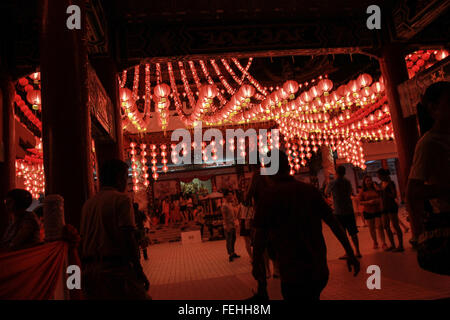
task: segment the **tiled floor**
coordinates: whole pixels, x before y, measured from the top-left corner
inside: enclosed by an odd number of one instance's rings
[[[214,300],[218,299],[233,300],[238,300],[250,297],[256,284],[251,275],[250,261],[244,247],[243,239],[238,237],[236,245],[236,252],[242,256],[231,263],[228,261],[224,241],[203,242],[199,244],[183,245],[179,242],[154,245],[149,248],[149,260],[142,263],[151,283],[150,293],[153,299],[167,299],[192,300],[201,299]],[[333,300],[338,299],[350,300],[357,299],[399,299],[403,300],[418,299],[433,299],[450,297],[450,277],[436,275],[422,270],[418,267],[414,251],[407,244],[407,250],[403,253],[388,253],[372,249],[372,245],[367,228],[360,228],[361,251],[363,255],[361,262],[361,272],[357,277],[353,277],[348,271],[344,261],[337,259],[343,254],[343,250],[328,228],[324,226],[324,234],[328,249],[328,262],[330,270],[330,278],[327,286],[323,292],[321,298]],[[381,270],[381,290],[367,290],[366,281],[369,276],[366,272],[367,266],[377,264]],[[268,282],[270,299],[281,299],[279,280],[272,279]],[[405,235],[409,240],[410,234]]]

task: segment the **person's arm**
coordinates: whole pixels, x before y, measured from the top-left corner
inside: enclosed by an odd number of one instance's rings
[[[322,196],[318,193],[317,200],[317,209],[320,214],[323,221],[328,225],[335,236],[343,247],[347,255],[347,263],[349,271],[353,271],[355,277],[360,271],[360,265],[358,259],[355,257],[354,252],[347,237],[345,232],[336,218],[332,213],[332,209],[328,206]]]

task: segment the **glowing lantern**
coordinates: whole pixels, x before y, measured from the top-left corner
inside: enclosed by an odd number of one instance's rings
[[[30,90],[27,94],[27,99],[32,106],[32,107],[34,110],[38,110],[40,108],[41,102],[41,94],[40,90]]]
[[[349,93],[349,88],[348,90],[347,85],[343,85],[339,86],[337,90],[337,94],[342,97],[347,96]]]
[[[310,95],[315,98],[321,95],[322,94],[322,90],[319,89],[318,86],[313,86],[309,91]]]
[[[26,78],[20,78],[18,82],[21,86],[26,87],[24,86],[28,85],[29,82],[28,81]]]
[[[324,92],[324,95],[328,95],[330,90],[333,88],[333,82],[331,80],[327,79],[322,79],[318,84],[319,89]]]
[[[168,96],[170,96],[169,95],[171,91],[170,87],[167,84],[163,83],[162,84],[158,84],[154,89],[154,95],[160,98],[164,98]]]
[[[436,55],[435,53],[436,60],[440,61],[444,59],[449,55],[447,51],[448,50],[440,50]]]
[[[256,91],[254,87],[248,84],[245,84],[240,88],[239,93],[245,98],[250,98],[254,95]]]
[[[296,81],[290,80],[288,81],[286,81],[283,86],[284,91],[285,91],[290,95],[289,98],[292,99],[293,99],[296,92],[298,91],[299,87],[298,83]]]
[[[304,101],[306,103],[310,102],[312,100],[312,96],[307,92],[303,92],[300,96],[302,101]]]
[[[351,80],[348,84],[347,86],[350,91],[354,93],[356,93],[360,88],[360,87],[357,81],[355,80]]]
[[[375,82],[371,87],[371,91],[374,93],[379,94],[384,91],[384,85],[380,82]]]
[[[366,74],[362,74],[358,77],[357,82],[358,83],[360,87],[368,87],[372,82],[372,77],[368,74],[364,73]]]
[[[215,86],[209,85],[203,85],[201,89],[201,95],[204,95],[205,98],[210,99],[211,99],[218,95],[218,91]]]
[[[123,102],[128,101],[130,101],[132,98],[132,91],[130,89],[126,88],[120,88],[119,91],[120,100]]]

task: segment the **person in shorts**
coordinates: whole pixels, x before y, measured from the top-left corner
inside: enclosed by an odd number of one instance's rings
[[[359,195],[359,202],[363,209],[363,214],[364,218],[369,225],[369,229],[371,237],[373,241],[373,249],[378,249],[379,248],[376,230],[378,230],[379,236],[383,244],[382,248],[387,250],[387,246],[385,240],[383,227],[381,221],[381,198],[379,192],[376,190],[374,182],[370,176],[365,176],[363,179],[363,186],[362,190]]]
[[[355,249],[355,256],[360,258],[361,254],[359,249],[358,230],[356,223],[352,200],[352,186],[349,180],[345,178],[346,170],[344,166],[339,166],[336,171],[337,175],[337,178],[329,183],[326,189],[326,194],[333,194],[334,214],[341,225],[351,238]],[[339,259],[347,259],[346,254]]]

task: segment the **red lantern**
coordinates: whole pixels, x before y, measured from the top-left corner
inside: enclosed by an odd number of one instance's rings
[[[310,95],[315,98],[321,95],[322,94],[322,90],[317,87],[319,86],[313,86],[309,91]]]
[[[162,84],[158,84],[154,89],[154,93],[157,97],[161,98],[165,98],[165,97],[169,96],[169,95],[171,91],[170,87],[167,84],[163,83]]]
[[[302,101],[304,101],[306,103],[310,102],[312,100],[312,96],[308,93],[310,92],[303,92],[300,96]]]
[[[372,82],[372,78],[369,74],[365,73],[366,74],[362,74],[358,77],[357,82],[358,83],[360,87],[368,87]]]
[[[26,78],[20,78],[18,82],[21,86],[26,87],[24,86],[28,85],[29,82],[28,81]]]
[[[333,82],[331,80],[327,79],[324,79],[320,81],[318,85],[319,89],[326,93],[330,91],[333,87]]]
[[[349,93],[349,89],[348,91],[347,85],[342,85],[338,87],[337,92],[339,95],[339,96],[343,97],[348,95]]]
[[[24,89],[27,93],[28,92],[34,90],[34,87],[31,85],[26,85]]]
[[[440,50],[436,55],[435,53],[436,60],[440,61],[446,58],[449,54],[448,54],[447,50]]]
[[[256,91],[254,87],[248,84],[244,84],[240,89],[240,94],[245,98],[250,98],[254,95]]]
[[[126,88],[120,88],[119,91],[120,100],[123,101],[129,101],[132,97],[132,91],[130,89]]]
[[[298,91],[299,87],[298,83],[296,81],[290,80],[288,81],[286,81],[283,86],[284,92],[285,90],[288,94],[293,95]]]
[[[41,104],[41,94],[40,90],[30,90],[27,95],[27,99],[29,102],[29,103],[33,105],[33,109],[37,110]]]
[[[360,87],[357,81],[356,80],[352,80],[347,84],[348,90],[349,90],[354,93],[356,93],[360,88]]]
[[[416,64],[417,66],[422,67],[425,63],[426,62],[422,59],[419,59]]]
[[[374,82],[376,83],[372,84],[371,89],[372,93],[374,93],[378,94],[384,91],[384,85],[380,82]]]

